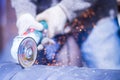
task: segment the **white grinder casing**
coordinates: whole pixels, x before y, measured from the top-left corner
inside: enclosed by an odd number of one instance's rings
[[[34,34],[34,32],[28,34],[27,35],[17,36],[14,38],[14,42],[12,47],[11,50],[11,54],[13,58],[14,58],[16,63],[18,63],[24,68],[29,67],[33,65],[37,56],[37,44],[39,43],[40,39],[39,35],[38,34]],[[27,49],[28,50],[27,48],[31,48],[32,50],[33,57],[32,55],[31,57],[33,58],[29,59],[28,60],[25,56],[27,51],[27,53],[28,53]]]

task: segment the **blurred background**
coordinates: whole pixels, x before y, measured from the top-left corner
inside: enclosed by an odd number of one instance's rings
[[[11,3],[10,0],[0,0],[0,61],[1,63],[4,59],[3,60],[4,57],[2,56],[8,56],[8,58],[11,58],[10,54],[10,50],[12,43],[13,38],[17,35],[16,21],[16,17],[14,9],[11,7]],[[119,10],[118,16],[119,22],[120,20],[120,0],[117,0],[118,12]],[[6,59],[6,61],[12,61],[12,59]]]
[[[13,37],[17,35],[17,30],[16,25],[15,21],[16,23],[16,18],[14,9],[11,7],[11,3],[10,0],[0,0],[0,62],[3,61],[3,57],[1,57],[1,55],[5,56],[7,56],[5,55],[10,56],[10,48],[12,44],[12,41]],[[10,59],[5,59],[8,60]],[[8,58],[10,58],[9,56]]]

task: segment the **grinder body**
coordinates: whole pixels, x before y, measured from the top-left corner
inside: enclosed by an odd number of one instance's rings
[[[30,28],[25,32],[24,32],[22,36],[17,36],[16,38],[17,42],[17,46],[15,47],[17,47],[16,54],[17,52],[17,56],[18,60],[17,58],[19,64],[24,68],[25,68],[29,67],[33,65],[37,57],[37,45],[40,44],[43,38],[46,37],[44,33],[43,35],[43,32],[35,29],[34,28]],[[44,21],[40,21],[40,25],[41,23],[44,27],[44,30],[48,28],[48,26],[46,22],[47,21],[42,20]]]
[[[23,39],[20,43],[19,45],[17,54],[19,63],[22,67],[27,68],[25,67],[29,67],[33,65],[37,57],[37,45],[42,39],[43,38],[42,33],[36,30],[32,29],[28,29],[28,31],[24,33],[26,34],[23,35],[24,37],[20,39]]]

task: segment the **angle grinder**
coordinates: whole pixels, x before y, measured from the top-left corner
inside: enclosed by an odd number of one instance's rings
[[[32,66],[34,64],[37,57],[37,45],[40,44],[43,38],[46,37],[44,33],[43,35],[43,31],[41,31],[31,28],[30,28],[25,32],[24,32],[23,36],[17,36],[18,41],[19,39],[17,52],[18,60],[19,64],[24,68],[26,68]],[[40,25],[41,23],[44,27],[44,30],[48,29],[48,25],[47,25],[46,21],[42,20],[44,21],[40,21]]]

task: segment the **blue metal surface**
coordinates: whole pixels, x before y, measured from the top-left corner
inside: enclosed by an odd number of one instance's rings
[[[4,62],[6,63],[1,63],[0,66],[0,80],[120,80],[120,70],[109,70],[101,69],[85,68],[84,67],[82,68],[70,66],[63,67],[49,66],[39,65],[35,65],[29,68],[25,69],[23,69],[18,65],[14,63],[8,62]]]

